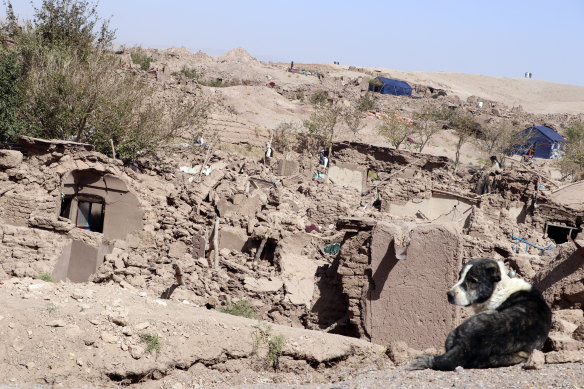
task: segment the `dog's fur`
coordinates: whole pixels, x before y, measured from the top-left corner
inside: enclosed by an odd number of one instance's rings
[[[482,258],[472,260],[466,264],[460,273],[460,279],[447,293],[449,302],[456,305],[472,306],[477,313],[465,321],[448,335],[445,344],[446,353],[438,356],[427,356],[419,357],[410,364],[410,369],[420,369],[429,368],[437,370],[452,370],[459,366],[466,368],[488,368],[512,365],[526,361],[534,349],[541,349],[548,335],[551,325],[551,311],[540,292],[522,279],[509,277],[505,270],[504,264],[491,259]]]

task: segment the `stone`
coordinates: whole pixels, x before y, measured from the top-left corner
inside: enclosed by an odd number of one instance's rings
[[[557,332],[550,332],[550,333],[546,342],[546,345],[554,351],[573,351],[578,350],[584,347],[584,344],[574,339],[569,335],[563,333]]]
[[[534,350],[524,365],[523,368],[527,370],[537,370],[542,369],[545,363],[545,356],[543,352],[539,350]]]
[[[47,323],[47,326],[54,327],[65,327],[66,324],[64,320],[58,319],[57,320],[53,320]]]
[[[277,278],[267,279],[269,278],[263,278],[257,279],[250,277],[244,277],[244,286],[246,290],[252,291],[258,293],[266,293],[275,292],[281,289],[284,283],[281,279]]]
[[[23,155],[20,151],[14,150],[0,150],[0,168],[6,169],[10,169],[18,167],[22,163],[23,159]]]
[[[179,259],[183,257],[187,251],[187,247],[185,243],[181,241],[176,241],[170,245],[168,255],[171,258],[175,258]]]
[[[572,334],[572,335],[574,339],[579,341],[584,342],[584,324],[580,324],[576,329]]]
[[[570,350],[562,350],[556,351],[549,352],[545,354],[545,363],[551,364],[581,362],[584,360],[584,356],[582,351]]]
[[[408,344],[402,341],[391,341],[388,346],[386,353],[389,358],[397,365],[405,363],[409,361]]]
[[[246,230],[241,228],[228,226],[220,226],[219,237],[219,249],[226,248],[232,250],[242,251],[248,239]]]
[[[552,318],[552,326],[551,330],[555,332],[561,332],[567,334],[572,334],[578,327],[578,325],[566,320],[560,319],[554,316]]]
[[[298,160],[278,160],[275,166],[274,174],[277,176],[291,176],[295,175],[299,173],[299,164]]]
[[[128,348],[129,351],[131,356],[135,359],[140,359],[143,355],[145,351],[145,349],[143,346],[139,345],[130,345]]]
[[[107,332],[106,333],[105,331],[101,333],[101,338],[104,342],[109,343],[117,343],[118,339],[114,334]]]
[[[564,309],[560,310],[553,311],[553,319],[559,319],[567,321],[573,323],[577,325],[584,324],[584,312],[580,309]]]

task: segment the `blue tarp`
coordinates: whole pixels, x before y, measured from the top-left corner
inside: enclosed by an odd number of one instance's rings
[[[548,159],[553,158],[558,158],[565,148],[567,141],[553,129],[543,126],[533,126],[524,130],[518,134],[519,137],[527,140],[524,144],[514,148],[516,149],[515,154],[521,155],[527,153],[529,149],[533,147],[535,151],[534,152],[533,157],[538,158],[544,158]]]
[[[378,92],[383,94],[400,95],[406,95],[411,96],[412,90],[411,86],[406,82],[393,79],[389,79],[384,77],[377,77],[378,83],[370,83],[368,91]],[[382,85],[377,85],[380,83]]]

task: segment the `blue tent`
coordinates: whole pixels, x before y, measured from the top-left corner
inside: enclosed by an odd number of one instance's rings
[[[411,86],[406,82],[393,79],[389,79],[384,77],[378,77],[374,79],[374,81],[369,83],[368,91],[378,92],[383,94],[400,95],[406,95],[411,96],[412,90]]]
[[[526,129],[519,133],[518,138],[527,140],[521,145],[515,147],[515,153],[520,155],[525,154],[533,147],[534,149],[533,157],[538,158],[555,159],[560,158],[563,154],[567,141],[553,129],[543,126],[534,126]]]

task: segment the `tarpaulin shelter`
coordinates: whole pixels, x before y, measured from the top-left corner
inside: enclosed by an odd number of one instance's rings
[[[412,88],[407,82],[383,77],[377,77],[370,81],[368,90],[384,94],[399,95],[406,95],[411,96],[412,92]]]
[[[517,135],[521,139],[525,139],[522,145],[515,147],[515,154],[521,155],[527,153],[532,147],[534,150],[532,157],[538,158],[553,159],[560,158],[563,154],[567,141],[553,129],[545,126],[533,126],[522,131]]]

